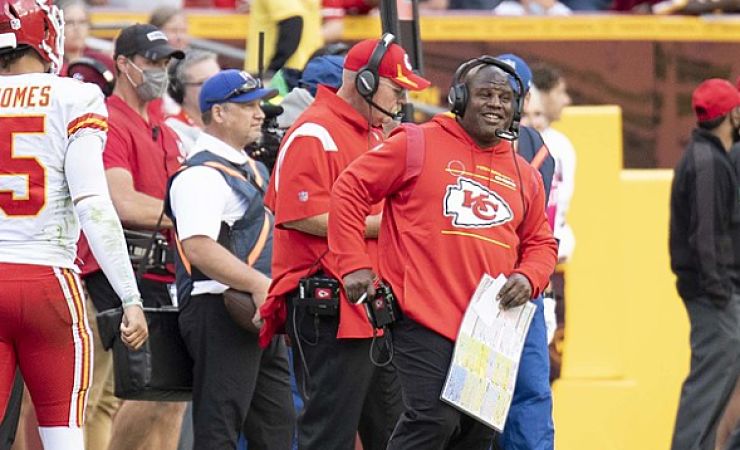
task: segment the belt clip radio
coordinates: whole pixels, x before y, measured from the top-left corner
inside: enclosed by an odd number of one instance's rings
[[[337,316],[339,311],[339,290],[340,288],[338,280],[318,274],[311,277],[301,279],[299,283],[299,295],[298,304],[306,308],[308,313],[321,316]]]
[[[397,320],[396,302],[395,297],[390,287],[381,282],[376,288],[376,292],[374,297],[365,301],[365,306],[368,318],[372,325],[377,329],[382,329],[393,323]]]

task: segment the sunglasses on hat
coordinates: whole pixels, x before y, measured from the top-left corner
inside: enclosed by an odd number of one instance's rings
[[[211,103],[215,103],[228,102],[229,99],[245,94],[258,89],[262,88],[262,84],[261,80],[250,76],[248,76],[245,81],[242,85],[234,89],[222,98],[207,98],[206,101]]]

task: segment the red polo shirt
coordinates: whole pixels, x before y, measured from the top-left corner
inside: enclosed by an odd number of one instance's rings
[[[320,85],[315,101],[295,122],[284,138],[266,196],[266,204],[275,214],[275,229],[273,237],[273,259],[272,270],[273,280],[267,302],[261,309],[265,324],[261,336],[261,343],[266,344],[275,332],[283,331],[286,315],[285,295],[297,288],[300,279],[321,270],[338,279],[341,272],[336,263],[335,256],[329,251],[326,238],[307,234],[299,231],[284,228],[282,224],[328,213],[331,189],[339,174],[356,158],[381,142],[382,134],[369,128],[368,121],[342,99],[328,89]],[[340,319],[337,338],[361,338],[372,337],[372,328],[368,322],[363,308],[350,304],[341,292]],[[376,240],[367,240],[371,257],[376,260]],[[378,204],[372,208],[372,213],[379,213],[382,207]]]
[[[117,95],[111,95],[106,102],[109,113],[109,131],[103,155],[104,169],[121,168],[132,174],[135,191],[160,199],[164,199],[168,177],[179,169],[182,158],[176,134],[157,117],[152,116],[149,123]],[[100,269],[90,250],[84,236],[79,242],[78,257],[82,263],[82,274],[88,274]]]

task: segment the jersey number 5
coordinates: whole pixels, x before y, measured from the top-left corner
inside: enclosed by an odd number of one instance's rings
[[[14,155],[15,134],[37,134],[45,132],[45,118],[41,116],[7,116],[0,118],[0,208],[7,216],[16,217],[36,216],[45,207],[46,197],[45,191],[46,177],[46,171],[37,158],[32,156],[18,156]],[[23,195],[18,195],[13,187],[18,185],[14,182],[18,177],[25,178],[26,189]]]

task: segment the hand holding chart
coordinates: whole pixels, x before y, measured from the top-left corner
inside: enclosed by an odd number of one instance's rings
[[[502,274],[495,278],[485,274],[482,278],[472,298],[462,322],[456,343],[452,361],[441,397],[444,401],[497,430],[502,432],[513,395],[523,345],[536,308],[531,302],[506,310],[500,309],[497,296],[507,279]]]

